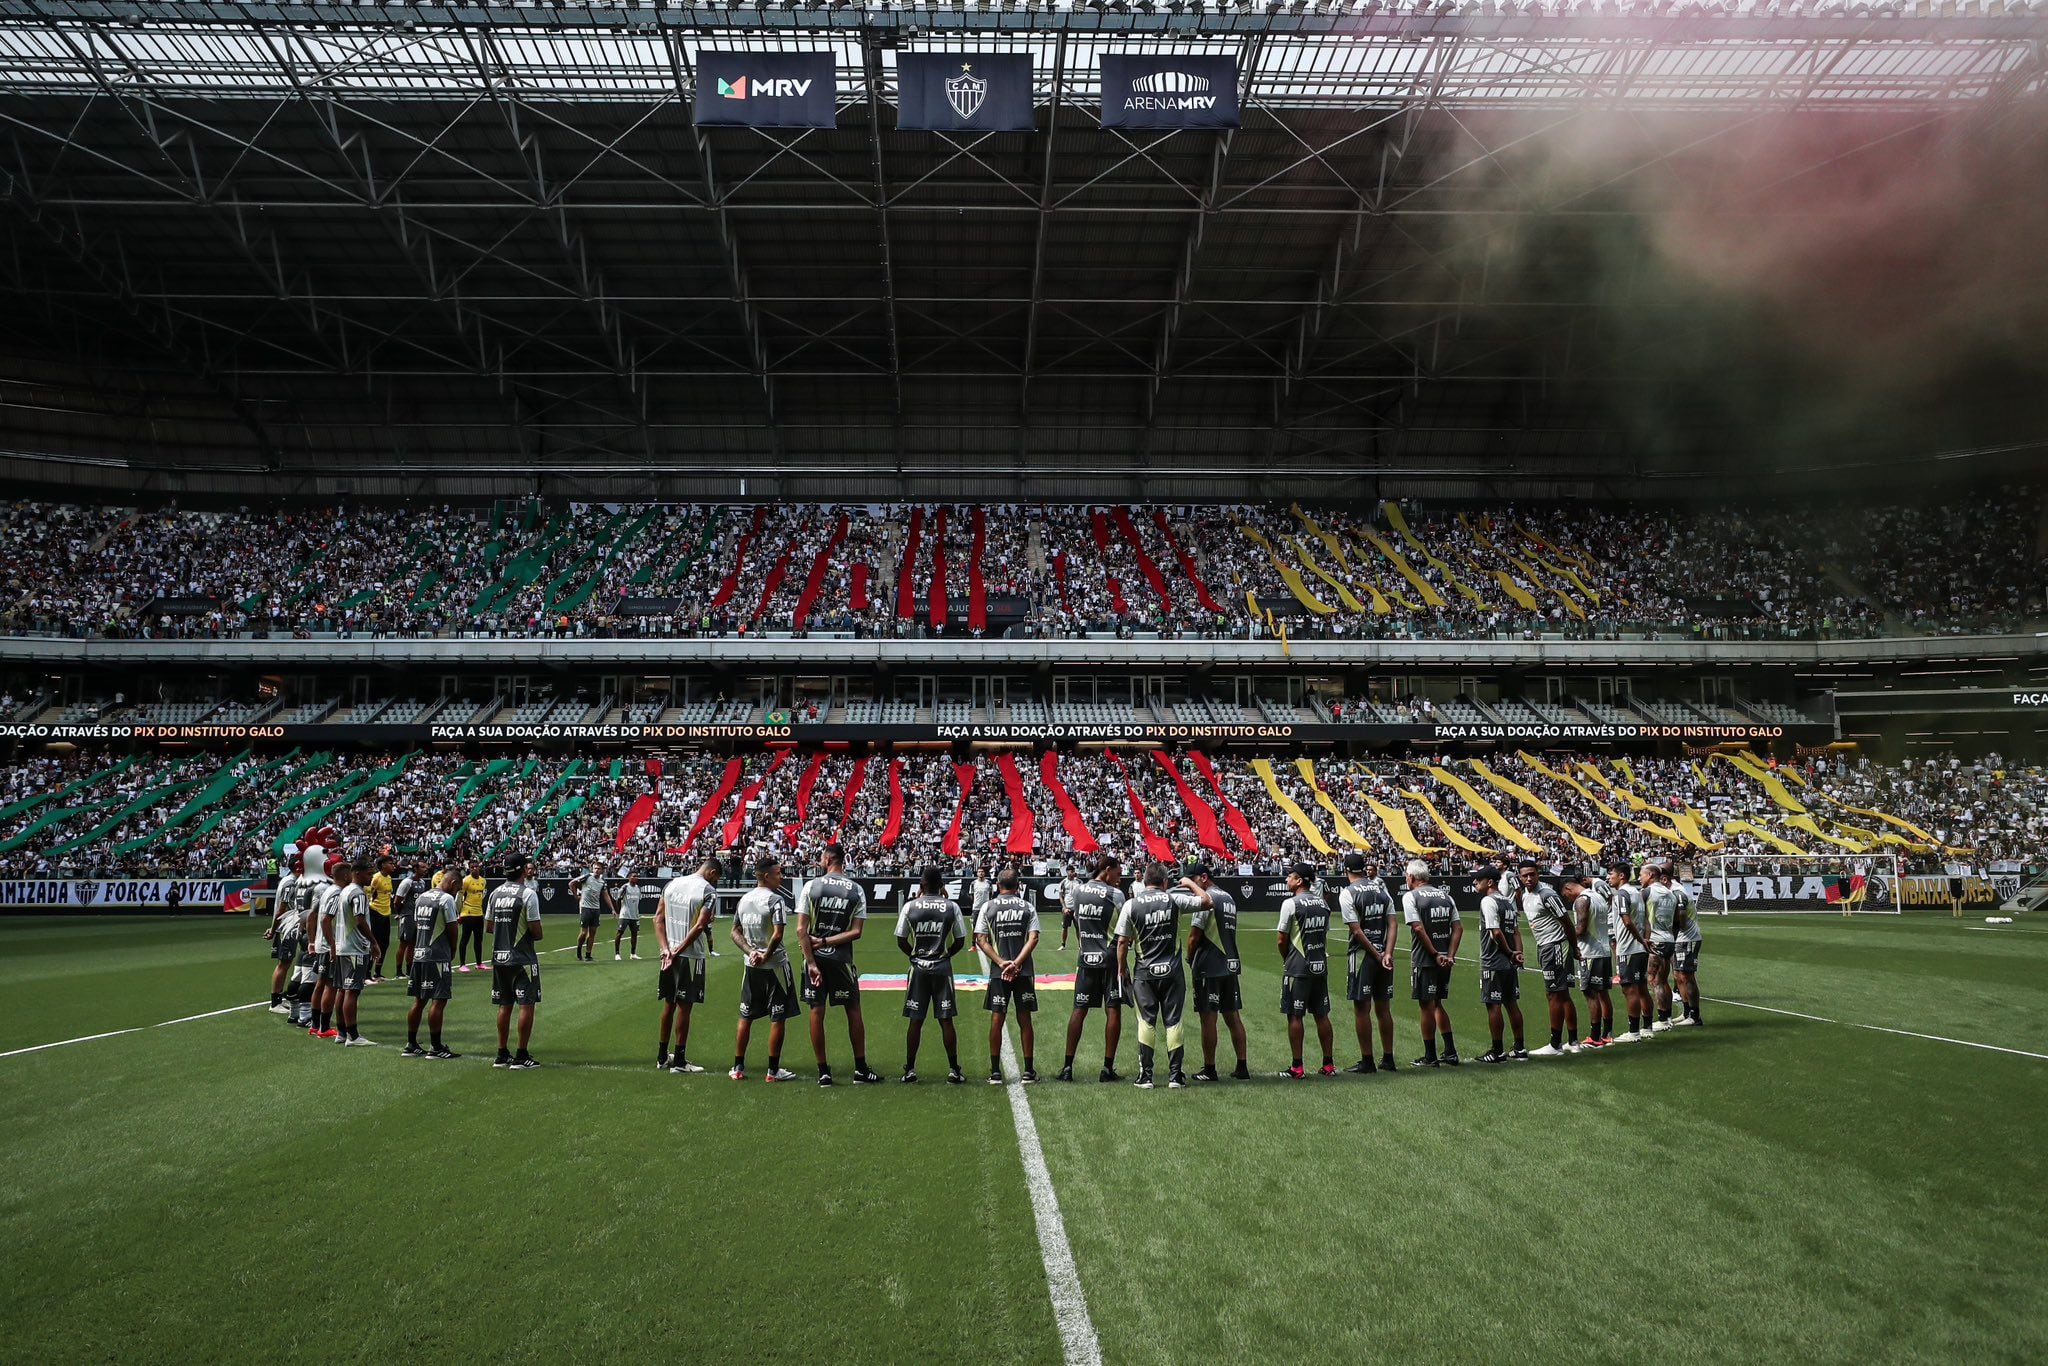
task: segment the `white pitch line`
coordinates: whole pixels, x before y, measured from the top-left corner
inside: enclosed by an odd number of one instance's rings
[[[2037,1059],[2048,1060],[2048,1054],[2032,1052],[1972,1041],[1866,1024],[1851,1024],[1850,1027],[1895,1035],[1945,1043]]]
[[[1834,1024],[1843,1023],[1832,1018],[1766,1006],[1724,998],[1702,997],[1702,999],[1715,1003],[1799,1018],[1811,1021]]]
[[[1010,1104],[1047,1279],[1049,1295],[1067,1366],[1100,1366],[1102,1355],[1044,1156],[1027,1094],[1020,1078],[1018,1059],[1009,1032],[1003,1035],[1002,1056]]]
[[[155,1025],[131,1027],[92,1035],[51,1042],[0,1052],[0,1058],[13,1057],[50,1049],[126,1035],[149,1029],[210,1018],[268,1005],[267,1001],[258,1001],[223,1009],[161,1022]]]

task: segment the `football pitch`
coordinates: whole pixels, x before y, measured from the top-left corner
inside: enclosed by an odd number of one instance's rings
[[[263,1010],[268,965],[256,926],[237,918],[0,921],[0,1260],[6,1288],[2,1360],[340,1358],[1058,1361],[1077,1339],[1057,1323],[1020,1133],[1034,1127],[1095,1342],[1105,1362],[1431,1357],[1454,1360],[2041,1360],[2047,1314],[2048,924],[1995,930],[1945,918],[1709,919],[1700,973],[1707,1027],[1576,1057],[1422,1073],[1413,1005],[1396,1000],[1399,1075],[1289,1081],[1270,925],[1247,917],[1245,994],[1254,1078],[1174,1092],[1098,1084],[1100,1016],[1091,1016],[1072,1085],[987,1086],[986,1013],[963,993],[959,1050],[970,1084],[947,1086],[938,1028],[927,1024],[918,1086],[901,1086],[901,994],[866,992],[871,1062],[891,1084],[854,1088],[841,1014],[829,1025],[839,1087],[819,1090],[800,1019],[783,1051],[799,1082],[762,1082],[766,1028],[756,1025],[749,1082],[728,1081],[739,960],[715,959],[690,1040],[702,1077],[655,1071],[655,961],[582,964],[548,952],[531,1073],[495,1071],[486,977],[458,975],[447,1036],[460,1062],[402,1060],[404,996],[394,983],[364,993],[360,1027],[386,1047],[348,1050],[313,1040]],[[1487,1047],[1470,925],[1451,1004],[1467,1059]],[[1057,1070],[1070,996],[1045,991],[1040,1075]],[[1531,1046],[1545,1041],[1540,979],[1523,979]],[[1340,1067],[1357,1059],[1349,1007],[1332,1015]],[[859,959],[869,972],[901,965],[872,932]],[[567,946],[574,923],[553,917],[545,950]],[[1127,1012],[1121,1064],[1135,1072],[1135,1017]]]

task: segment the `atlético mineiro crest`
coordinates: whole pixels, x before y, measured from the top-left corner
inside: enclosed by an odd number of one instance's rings
[[[949,104],[958,117],[964,121],[971,120],[984,103],[988,88],[987,79],[971,75],[971,64],[963,63],[959,74],[945,80],[944,87]]]

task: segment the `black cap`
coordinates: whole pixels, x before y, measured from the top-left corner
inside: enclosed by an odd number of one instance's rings
[[[1290,865],[1288,871],[1290,875],[1297,877],[1307,883],[1314,883],[1317,878],[1317,871],[1312,864],[1305,862],[1297,862]]]
[[[1364,872],[1369,864],[1363,853],[1354,851],[1346,854],[1343,860],[1343,869],[1348,872]]]
[[[1207,861],[1195,860],[1185,866],[1184,871],[1185,875],[1191,878],[1213,878],[1213,872]]]
[[[1475,868],[1471,875],[1473,882],[1490,881],[1498,885],[1501,880],[1502,872],[1498,865],[1486,864]]]

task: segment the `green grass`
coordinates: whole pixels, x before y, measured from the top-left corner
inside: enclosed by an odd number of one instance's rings
[[[2048,1061],[1851,1028],[1873,1024],[2048,1053],[2048,934],[1969,932],[1957,921],[1873,918],[1711,922],[1701,978],[1708,995],[1831,1017],[1831,1024],[1710,1003],[1706,1029],[1554,1063],[1289,1084],[1268,933],[1248,927],[1247,1014],[1257,1081],[1177,1093],[1085,1084],[1031,1088],[1030,1100],[1106,1361],[1422,1358],[1459,1360],[2040,1360],[2048,1244],[2036,1194],[2047,1186]],[[922,1086],[819,1090],[799,1031],[785,1051],[800,1084],[727,1081],[737,963],[717,959],[692,1038],[701,1079],[653,1071],[654,963],[581,965],[549,954],[532,1074],[493,1072],[485,981],[458,977],[448,1039],[467,1058],[440,1065],[314,1043],[258,1009],[0,1059],[0,1323],[10,1360],[475,1357],[1055,1361],[1061,1356],[1005,1090],[944,1086],[937,1029],[928,1026]],[[246,921],[112,919],[0,921],[0,1051],[167,1020],[253,1001],[268,984],[261,944]],[[892,1077],[902,1064],[899,996],[868,994],[871,1056]],[[1486,1046],[1472,965],[1460,963],[1453,1009],[1467,1056]],[[402,1043],[403,998],[390,986],[365,994],[364,1033]],[[971,995],[962,1016],[962,1062],[979,1076],[987,1018]],[[1040,1065],[1056,1067],[1064,997],[1052,992]],[[1418,1050],[1411,1006],[1396,1003],[1401,1059]],[[1337,1004],[1338,1061],[1355,1056],[1348,1007]],[[894,949],[875,945],[863,966],[894,967]],[[836,1017],[832,1045],[843,1077],[849,1055]],[[1541,994],[1524,987],[1536,1043]],[[1100,1055],[1092,1022],[1081,1061]]]

